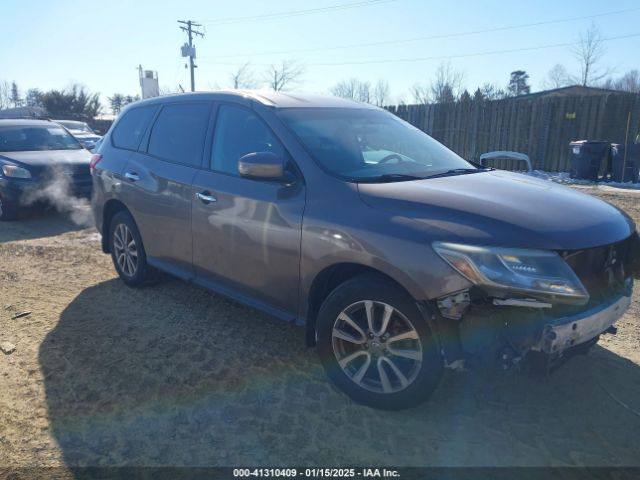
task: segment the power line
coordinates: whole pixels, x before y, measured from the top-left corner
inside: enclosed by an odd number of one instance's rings
[[[448,55],[423,57],[384,59],[378,60],[351,61],[343,62],[308,63],[304,66],[342,66],[391,63],[405,63],[435,60],[446,60],[456,58],[461,58],[485,56],[530,51],[573,46],[577,44],[574,42],[567,42],[565,43],[560,43],[500,50]],[[631,34],[604,38],[601,41],[610,41],[631,38],[640,36],[640,32]],[[258,66],[269,66],[269,64],[252,64]],[[212,63],[221,64],[218,62],[209,62]]]
[[[466,54],[450,55],[396,59],[373,60],[349,62],[317,63],[307,64],[311,66],[331,66],[354,65],[393,63],[399,63],[416,62],[430,60],[444,60],[454,58],[462,58],[483,56],[510,53],[515,53],[520,52],[572,46],[577,44],[574,42],[567,42],[565,43],[549,44],[545,45],[528,47],[471,53]],[[640,33],[604,38],[601,40],[607,41],[638,37]]]
[[[318,47],[292,50],[251,53],[201,57],[209,59],[220,58],[232,58],[240,56],[257,56],[278,55],[324,51],[338,50],[362,47],[379,46],[414,42],[428,40],[450,38],[503,31],[570,22],[607,16],[622,14],[640,10],[640,7],[601,13],[597,14],[544,21],[499,27],[469,31],[407,38],[401,39],[372,42],[324,47]]]
[[[225,25],[246,22],[286,18],[311,14],[324,13],[347,9],[371,6],[372,5],[392,2],[397,0],[368,0],[344,4],[339,4],[331,6],[308,9],[257,15],[237,17],[222,18],[202,22],[206,25]]]
[[[204,37],[204,33],[196,29],[203,25],[190,20],[186,21],[177,21],[179,23],[187,26],[180,26],[179,28],[188,33],[188,43],[182,47],[182,57],[188,56],[190,63],[191,91],[195,92],[195,81],[194,70],[196,67],[194,64],[194,59],[196,55],[194,46],[193,45],[193,35]]]

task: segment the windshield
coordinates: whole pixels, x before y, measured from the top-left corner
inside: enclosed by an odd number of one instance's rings
[[[77,130],[89,133],[94,133],[92,129],[88,125],[87,123],[78,121],[70,121],[62,120],[64,121],[57,120],[56,122],[62,125],[66,128],[70,130]]]
[[[364,181],[378,179],[385,181],[428,177],[453,172],[468,171],[472,172],[481,171],[423,132],[388,112],[370,109],[320,108],[279,109],[280,116],[299,138],[313,158],[325,169],[339,177],[354,181]]]
[[[53,150],[78,150],[83,148],[76,139],[60,126],[52,125],[50,126],[16,125],[10,126],[0,126],[0,152],[32,151]]]

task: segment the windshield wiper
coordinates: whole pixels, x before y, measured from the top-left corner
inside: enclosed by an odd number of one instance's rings
[[[477,173],[492,170],[488,168],[455,168],[457,169],[452,169],[425,177],[423,178],[435,178],[442,177],[459,175]]]
[[[420,180],[426,178],[423,176],[418,176],[406,174],[391,173],[393,174],[382,174],[377,176],[367,177],[357,177],[350,179],[353,181],[359,183],[380,183],[395,182],[416,180]]]

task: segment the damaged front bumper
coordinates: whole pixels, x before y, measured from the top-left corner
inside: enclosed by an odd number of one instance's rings
[[[455,244],[433,244],[439,254],[455,269],[474,283],[473,287],[438,298],[432,303],[441,348],[447,365],[461,358],[475,363],[496,360],[505,370],[517,364],[531,352],[533,357],[546,358],[549,364],[570,356],[572,352],[585,351],[604,333],[616,333],[613,325],[630,306],[634,278],[640,277],[640,238],[635,231],[631,236],[614,244],[580,250],[555,252],[556,257],[538,252],[474,247]],[[511,282],[516,286],[510,289],[497,273],[506,271],[502,266],[511,265],[512,277],[530,277],[533,283],[546,270],[554,270],[542,261],[549,260],[551,266],[561,260],[567,268],[558,278],[570,278],[575,291],[581,291],[583,301],[576,301],[577,297],[529,292],[517,286],[520,280]],[[544,285],[552,287],[557,283],[551,278]]]
[[[495,365],[502,369],[510,369],[519,364],[531,353],[538,365],[544,364],[550,366],[578,351],[585,351],[598,340],[602,333],[615,333],[614,323],[623,315],[630,306],[633,284],[633,278],[627,278],[616,292],[597,302],[593,301],[586,307],[563,307],[528,299],[497,299],[489,297],[477,298],[467,292],[460,292],[447,298],[439,300],[435,306],[439,314],[434,317],[436,324],[440,346],[447,366],[455,364],[462,359],[469,365]]]
[[[607,332],[629,307],[631,302],[632,283],[629,279],[626,283],[624,293],[604,303],[578,314],[554,319],[545,324],[540,342],[531,349],[556,357],[562,355],[564,351],[592,340],[601,334]]]

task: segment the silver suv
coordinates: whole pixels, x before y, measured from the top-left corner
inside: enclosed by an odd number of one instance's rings
[[[419,403],[435,388],[445,367],[457,369],[486,364],[509,368],[531,358],[549,368],[574,352],[587,350],[603,332],[615,333],[614,323],[629,306],[639,240],[633,222],[620,210],[598,199],[552,183],[472,164],[385,110],[341,99],[276,93],[224,92],[175,95],[139,102],[125,109],[104,139],[91,164],[94,187],[92,204],[104,251],[111,254],[115,268],[125,284],[136,287],[149,279],[154,269],[167,272],[304,327],[309,345],[316,344],[326,372],[337,386],[358,402],[381,408],[403,408]]]

